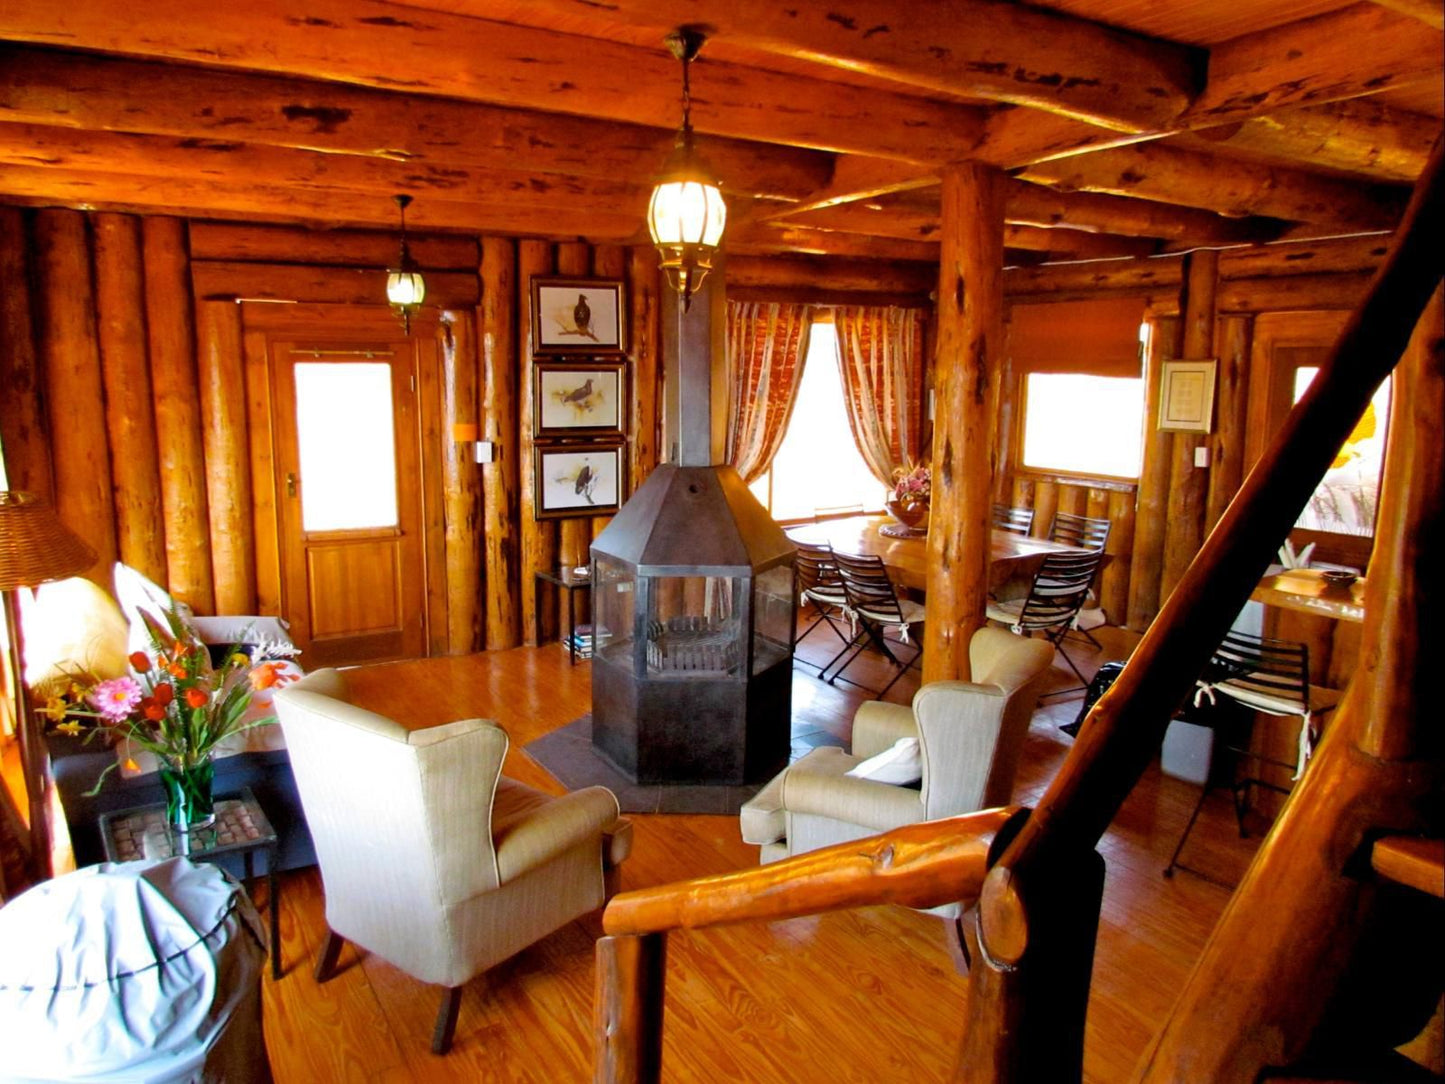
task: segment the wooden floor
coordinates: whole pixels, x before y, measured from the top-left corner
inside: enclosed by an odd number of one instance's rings
[[[905,909],[887,906],[781,923],[675,935],[669,941],[664,1078],[670,1081],[859,1081],[945,1080],[961,1036],[965,987],[946,950],[942,922]],[[310,970],[324,933],[322,888],[314,869],[286,875],[282,896],[283,978],[266,981],[265,1024],[270,1060],[277,1081],[583,1081],[591,1078],[590,1024],[595,922],[575,922],[469,984],[464,992],[453,1051],[444,1058],[432,1057],[427,1048],[439,993],[348,945],[337,977],[320,986]],[[1200,788],[1162,775],[1155,766],[1141,782],[1101,845],[1108,871],[1088,1026],[1086,1080],[1124,1081],[1167,1010],[1228,897],[1227,890],[1185,873],[1168,881],[1160,875]],[[507,774],[552,791],[561,789],[519,747],[589,710],[589,667],[570,665],[556,644],[495,654],[378,665],[351,671],[358,700],[418,727],[479,714],[497,719],[512,737]],[[624,889],[754,865],[758,852],[741,841],[735,817],[651,815],[635,817],[635,851],[623,870]],[[819,682],[799,664],[794,680],[794,746],[805,748],[826,733],[846,738],[853,710],[867,693]],[[1035,800],[1068,753],[1071,740],[1056,728],[1078,712],[1079,695],[1046,701],[1031,726],[1015,800]],[[1237,839],[1226,792],[1211,800],[1189,846],[1190,861],[1226,879],[1238,878],[1256,842]],[[1086,669],[1128,650],[1114,638],[1103,654],[1070,647]],[[830,632],[820,628],[803,645],[803,656],[827,658]],[[906,703],[918,683],[911,674],[887,698]],[[1057,662],[1054,687],[1078,684]],[[847,675],[869,683],[877,677],[861,664]]]

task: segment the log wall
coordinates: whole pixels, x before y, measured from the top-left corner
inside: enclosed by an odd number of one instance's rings
[[[1108,545],[1111,559],[1101,574],[1100,600],[1110,621],[1141,630],[1148,625],[1243,481],[1254,322],[1264,312],[1349,309],[1385,252],[1387,238],[1378,236],[1292,245],[1260,245],[1226,250],[1203,259],[1188,257],[1109,261],[1007,272],[1005,279],[1009,305],[1133,296],[1144,299],[1152,328],[1152,348],[1143,368],[1146,385],[1144,458],[1138,483],[1041,473],[1019,468],[1015,443],[1001,450],[1006,469],[996,489],[1001,498],[1036,509],[1034,534],[1045,535],[1055,511],[1106,511],[1114,526]],[[1158,377],[1163,360],[1198,356],[1218,359],[1212,433],[1198,437],[1157,431]],[[1019,429],[1020,378],[1012,377],[999,412]],[[1325,678],[1341,677],[1339,659],[1353,659],[1353,652],[1320,652]],[[1209,467],[1193,467],[1194,447],[1208,449]]]
[[[382,231],[310,231],[282,227],[204,223],[169,217],[0,207],[0,433],[10,485],[52,498],[65,521],[95,547],[100,558],[90,575],[109,587],[111,561],[125,559],[202,613],[278,612],[280,599],[270,380],[265,379],[266,332],[245,314],[274,306],[238,305],[238,298],[291,300],[327,319],[383,313],[381,271],[394,254],[394,237]],[[534,573],[565,559],[580,564],[605,519],[537,521],[532,516],[530,277],[562,271],[626,279],[628,286],[628,342],[635,345],[629,376],[629,465],[634,487],[657,462],[661,368],[657,354],[659,279],[650,249],[422,234],[410,246],[428,277],[428,303],[440,307],[441,371],[419,389],[429,399],[423,439],[442,469],[426,475],[427,551],[443,568],[429,597],[430,649],[458,654],[556,635],[556,601],[535,610]],[[471,454],[474,437],[493,442],[493,459],[480,467]]]

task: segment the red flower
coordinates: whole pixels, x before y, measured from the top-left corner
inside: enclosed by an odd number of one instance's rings
[[[128,655],[128,660],[131,666],[138,672],[143,673],[148,671],[151,667],[151,659],[143,652],[137,651]]]
[[[172,685],[168,683],[163,683],[155,687],[154,692],[154,701],[163,707],[169,705],[172,701],[174,697],[174,690]]]
[[[153,722],[158,722],[164,719],[166,713],[165,708],[155,700],[151,698],[144,699],[140,706],[146,719]]]
[[[209,696],[205,690],[193,687],[186,691],[186,702],[191,708],[196,709],[204,707],[209,701]]]

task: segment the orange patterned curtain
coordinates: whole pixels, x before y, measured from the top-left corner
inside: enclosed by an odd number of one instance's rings
[[[895,467],[918,460],[921,448],[924,352],[921,310],[901,307],[841,306],[834,310],[846,410],[854,439],[868,468],[886,486],[892,484]]]
[[[752,481],[768,469],[783,440],[796,397],[811,325],[812,308],[804,305],[776,303],[727,303],[727,356],[729,380],[729,425],[727,439],[728,460],[747,483]]]

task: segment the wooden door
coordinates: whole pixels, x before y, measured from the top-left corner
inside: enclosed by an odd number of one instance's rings
[[[419,657],[426,653],[425,574],[419,417],[417,387],[423,351],[436,349],[431,340],[397,334],[363,341],[274,336],[269,344],[275,424],[282,606],[307,668],[393,658]]]

